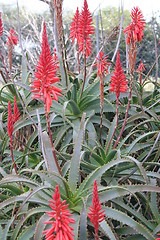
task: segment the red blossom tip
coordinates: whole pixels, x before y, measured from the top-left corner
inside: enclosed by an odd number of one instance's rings
[[[94,29],[92,20],[92,16],[88,8],[87,0],[84,0],[84,5],[80,16],[79,25],[79,52],[81,52],[81,50],[86,57],[87,57],[91,55],[92,44],[90,36],[92,34],[94,34]]]
[[[12,29],[10,29],[10,30],[7,42],[6,41],[6,45],[10,46],[17,45],[18,37],[16,35],[15,31]]]
[[[138,8],[140,7],[134,7],[131,12],[131,24],[124,29],[124,33],[128,34],[127,35],[127,44],[134,43],[134,42],[138,42],[142,41],[143,35],[144,35],[143,30],[144,30],[145,22],[143,15],[140,9]]]
[[[14,104],[13,113],[14,111],[13,117],[13,121],[14,123],[19,120],[20,116],[20,114],[19,110],[17,106],[16,98],[14,95]]]
[[[76,38],[78,43],[79,41],[79,25],[80,15],[78,7],[77,8],[77,9],[72,20],[72,22],[70,28],[70,37],[68,38],[72,39],[72,44]]]
[[[94,183],[93,194],[92,205],[94,205],[89,208],[90,212],[88,214],[88,218],[89,216],[90,220],[94,226],[95,232],[95,236],[97,236],[98,235],[99,223],[103,221],[105,216],[104,212],[105,211],[101,209],[101,203],[99,201],[98,191],[97,188],[97,183],[95,179]]]
[[[3,25],[1,15],[1,11],[0,13],[0,38],[3,34]]]
[[[52,225],[52,227],[51,228],[44,231],[43,230],[43,234],[45,234],[45,238],[46,240],[57,239],[57,240],[64,239],[73,240],[73,236],[74,236],[73,232],[73,228],[68,224],[74,224],[75,222],[75,221],[72,217],[71,219],[72,213],[71,215],[68,208],[68,204],[65,204],[66,201],[61,202],[60,198],[59,187],[60,186],[56,185],[55,192],[55,194],[51,197],[53,198],[50,202],[49,206],[51,207],[52,211],[46,213],[50,216],[50,220],[44,223],[47,224]]]
[[[13,127],[13,117],[11,108],[11,104],[9,100],[8,105],[8,115],[7,128],[8,134],[11,142],[12,139],[12,136],[14,128]]]
[[[55,83],[59,81],[59,79],[56,75],[56,72],[58,69],[57,63],[54,62],[55,54],[52,58],[47,36],[45,23],[43,23],[43,28],[42,43],[41,48],[42,50],[40,56],[38,65],[36,68],[35,76],[35,80],[33,81],[33,85],[31,86],[33,90],[32,91],[34,95],[33,96],[34,99],[39,99],[44,101],[45,106],[48,113],[50,112],[50,108],[52,104],[52,100],[54,100],[58,101],[58,96],[62,96],[61,95],[62,90],[57,87],[54,86]],[[56,59],[57,61],[57,56]]]
[[[111,77],[111,81],[110,88],[109,90],[116,93],[117,102],[119,99],[120,93],[124,92],[128,89],[127,85],[128,81],[126,80],[126,76],[125,76],[122,68],[120,59],[119,50],[118,50],[117,54],[117,58],[115,66],[115,71],[114,71],[112,76]]]

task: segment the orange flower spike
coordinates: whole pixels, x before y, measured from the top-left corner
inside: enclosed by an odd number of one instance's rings
[[[58,101],[58,96],[62,96],[61,95],[62,90],[55,86],[53,85],[60,80],[56,75],[56,71],[58,70],[58,66],[57,65],[54,61],[54,57],[51,56],[51,53],[49,45],[47,36],[45,23],[43,23],[43,32],[41,49],[42,49],[40,56],[38,65],[36,68],[35,76],[35,80],[33,81],[33,85],[31,86],[33,94],[33,98],[35,99],[39,99],[43,101],[46,109],[48,113],[50,112],[50,108],[52,105],[52,100],[54,100]]]
[[[134,42],[138,42],[142,41],[142,39],[144,35],[143,30],[144,30],[145,22],[143,15],[140,9],[138,8],[140,7],[134,7],[131,12],[131,24],[124,29],[124,33],[128,34],[127,35],[127,44],[134,43]]]
[[[6,41],[6,45],[10,46],[17,45],[18,40],[18,36],[17,38],[15,31],[12,29],[10,29],[10,30],[7,42]]]
[[[20,116],[20,114],[19,110],[17,106],[16,98],[14,95],[14,104],[13,113],[14,111],[13,117],[13,121],[14,123],[19,120]]]
[[[99,201],[98,191],[97,188],[97,183],[95,179],[94,183],[93,192],[92,206],[89,208],[90,212],[89,211],[88,216],[94,227],[95,231],[95,240],[98,240],[99,239],[98,236],[99,223],[103,221],[105,219],[104,216],[105,218],[104,210],[101,209],[101,203]]]
[[[92,44],[90,36],[92,34],[94,34],[94,28],[92,24],[93,24],[92,20],[92,16],[88,8],[87,0],[84,0],[84,5],[80,16],[79,25],[79,52],[81,52],[81,50],[86,57],[87,57],[91,55]]]
[[[71,215],[68,208],[68,204],[66,204],[66,200],[62,201],[60,199],[59,187],[60,186],[56,185],[55,192],[56,193],[52,196],[53,200],[50,200],[50,202],[49,206],[51,207],[52,211],[46,213],[50,216],[50,220],[46,222],[43,223],[45,224],[49,224],[53,226],[51,228],[44,231],[43,230],[43,234],[47,235],[45,237],[46,240],[53,240],[51,239],[59,240],[68,239],[66,240],[71,240],[75,239],[73,237],[74,235],[72,231],[73,231],[73,228],[68,224],[74,224],[75,222],[75,221],[72,217],[71,219],[72,213]]]
[[[116,97],[117,101],[119,101],[119,97],[121,92],[126,92],[126,91],[128,88],[127,84],[128,82],[126,79],[126,77],[124,73],[122,68],[120,59],[119,50],[118,50],[117,54],[117,58],[115,66],[115,71],[114,71],[112,76],[111,77],[111,81],[110,88],[109,90],[116,93]]]
[[[79,25],[80,15],[78,7],[77,8],[76,13],[75,13],[73,18],[72,21],[70,29],[70,37],[68,38],[72,39],[72,45],[73,43],[76,38],[78,43],[79,41]]]
[[[11,104],[9,100],[8,105],[8,116],[7,129],[10,140],[11,143],[12,141],[12,137],[14,128],[13,125],[13,117],[11,108]]]

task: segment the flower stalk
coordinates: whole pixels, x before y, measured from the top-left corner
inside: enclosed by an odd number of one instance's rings
[[[132,18],[130,25],[125,28],[123,32],[127,34],[127,39],[126,41],[129,46],[130,44],[129,53],[129,67],[131,79],[130,78],[129,94],[129,98],[126,111],[124,122],[122,128],[118,137],[114,145],[114,149],[117,146],[123,133],[124,129],[126,125],[129,111],[129,109],[132,97],[132,90],[133,80],[135,68],[136,59],[137,51],[137,42],[143,41],[142,40],[144,33],[143,33],[145,22],[141,11],[138,7],[134,7],[131,12],[131,20]]]
[[[105,152],[106,154],[108,149],[108,148],[111,143],[115,133],[117,126],[118,126],[119,114],[118,110],[119,106],[119,101],[120,93],[123,93],[127,91],[128,87],[127,85],[128,81],[126,80],[126,76],[125,76],[122,68],[120,59],[119,50],[117,52],[117,58],[115,66],[115,71],[114,71],[112,76],[111,77],[110,91],[115,92],[116,96],[116,103],[117,115],[117,119],[113,134],[112,135],[110,140],[107,145]]]

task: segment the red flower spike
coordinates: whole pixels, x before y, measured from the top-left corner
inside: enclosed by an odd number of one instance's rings
[[[92,66],[97,66],[98,71],[97,72],[97,77],[104,77],[104,73],[105,71],[107,75],[108,71],[107,66],[110,66],[110,63],[108,62],[107,61],[108,56],[104,57],[104,52],[99,52],[99,57],[96,57],[97,63]]]
[[[11,107],[10,100],[8,103],[8,116],[7,129],[10,140],[11,143],[12,140],[12,136],[14,128],[13,127],[13,117]]]
[[[95,232],[95,238],[96,240],[98,239],[98,235],[99,223],[103,221],[105,216],[104,212],[105,211],[101,209],[101,203],[99,201],[98,191],[97,188],[97,183],[95,179],[94,184],[93,192],[93,196],[92,203],[94,205],[89,208],[90,212],[89,214],[88,212],[88,218],[89,216],[90,220],[94,226]]]
[[[14,95],[14,104],[13,113],[14,111],[13,117],[13,121],[14,123],[19,120],[20,116],[20,114],[19,110],[17,106],[16,98]]]
[[[131,12],[131,16],[132,20],[130,25],[125,28],[127,29],[124,29],[124,33],[127,33],[127,44],[133,43],[134,42],[138,42],[142,41],[142,38],[144,34],[143,32],[144,28],[145,22],[143,15],[140,9],[138,8],[140,7],[134,7]]]
[[[70,29],[70,37],[68,38],[72,39],[72,45],[73,43],[76,38],[78,43],[79,41],[79,25],[80,15],[78,7],[77,8],[76,12],[72,20],[71,26]]]
[[[92,25],[92,17],[90,12],[88,8],[87,0],[84,0],[84,5],[80,16],[79,25],[79,52],[83,51],[83,54],[87,57],[91,55],[91,51],[92,47],[91,38],[90,39],[89,35],[94,34],[94,27]]]
[[[16,35],[15,31],[12,29],[10,29],[10,30],[7,42],[6,41],[6,45],[10,46],[17,45],[18,37]]]
[[[115,66],[115,71],[114,71],[112,76],[111,77],[111,81],[110,88],[109,90],[116,93],[117,102],[119,99],[120,93],[122,92],[126,92],[127,88],[128,89],[127,85],[128,81],[126,80],[126,76],[124,74],[121,64],[120,60],[119,49],[117,53],[117,58]]]
[[[0,38],[3,34],[3,27],[1,15],[1,11],[0,13]]]
[[[40,57],[38,66],[36,67],[35,80],[33,81],[33,85],[31,86],[33,94],[34,94],[33,98],[42,100],[44,102],[46,109],[48,113],[50,112],[50,108],[52,104],[52,100],[54,100],[58,101],[58,96],[62,96],[61,95],[62,90],[55,86],[54,85],[55,83],[59,81],[59,79],[56,75],[57,68],[57,64],[54,64],[54,59],[51,55],[51,53],[50,49],[46,32],[46,27],[44,22],[43,25],[43,29],[42,44],[41,49],[42,49]]]
[[[51,224],[52,226],[51,228],[44,231],[43,230],[43,234],[47,235],[45,237],[46,240],[53,240],[51,239],[60,240],[71,240],[75,239],[73,237],[74,235],[72,231],[74,229],[68,225],[70,224],[74,224],[75,222],[76,221],[72,218],[71,217],[72,215],[67,208],[68,208],[68,204],[64,204],[66,203],[66,201],[65,199],[62,203],[60,199],[59,187],[60,186],[56,185],[55,192],[56,193],[52,196],[53,200],[50,200],[50,204],[49,205],[52,209],[52,211],[46,213],[51,217],[50,221],[44,222],[46,224]]]

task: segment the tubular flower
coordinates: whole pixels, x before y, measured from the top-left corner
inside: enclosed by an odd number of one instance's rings
[[[52,104],[52,100],[54,100],[58,101],[58,96],[60,96],[62,90],[57,87],[52,84],[54,84],[59,81],[59,78],[56,76],[57,66],[58,65],[54,64],[54,59],[51,55],[51,53],[50,49],[46,32],[46,27],[44,22],[43,24],[43,30],[42,43],[41,50],[42,48],[41,54],[39,60],[38,66],[36,67],[35,78],[31,87],[33,89],[32,91],[34,95],[33,98],[42,100],[48,113],[50,112],[50,108]]]
[[[14,104],[13,113],[14,111],[13,117],[13,121],[14,123],[19,120],[20,116],[20,114],[19,110],[17,106],[16,98],[14,95]]]
[[[3,27],[1,15],[1,11],[0,13],[0,38],[3,34]]]
[[[8,116],[7,129],[10,140],[11,143],[12,140],[12,136],[14,128],[13,125],[13,117],[11,108],[11,104],[9,100],[8,105]]]
[[[17,45],[18,37],[16,35],[15,31],[12,29],[10,29],[10,30],[7,42],[6,41],[6,45],[10,46]]]
[[[119,97],[121,92],[126,92],[127,88],[128,90],[127,83],[126,76],[125,76],[121,65],[119,53],[119,49],[117,53],[117,58],[115,66],[115,71],[113,72],[113,76],[111,76],[111,81],[110,88],[109,90],[116,93],[117,102],[118,100],[119,102]]]
[[[78,43],[79,41],[79,25],[80,15],[78,7],[77,8],[76,12],[72,20],[71,26],[70,29],[70,37],[68,38],[72,39],[72,45],[73,43],[76,38]]]
[[[91,51],[92,47],[91,38],[90,39],[89,35],[94,34],[94,27],[92,25],[92,17],[90,12],[88,8],[87,0],[84,0],[84,5],[80,16],[79,25],[79,52],[83,51],[83,54],[87,57],[91,55]]]
[[[107,61],[108,56],[104,57],[104,52],[99,52],[99,56],[97,58],[96,56],[97,63],[93,65],[96,66],[97,66],[98,71],[97,72],[97,77],[104,77],[104,73],[105,71],[107,75],[108,71],[107,66],[110,66],[110,63],[108,62]]]
[[[93,192],[93,196],[92,203],[94,205],[89,208],[90,212],[88,214],[88,218],[89,216],[90,220],[94,226],[95,232],[95,238],[96,240],[98,239],[98,235],[99,223],[103,221],[105,216],[104,212],[105,211],[101,209],[101,203],[99,201],[98,191],[97,188],[97,183],[95,179],[94,184]]]
[[[132,19],[131,24],[124,29],[124,33],[127,33],[127,44],[130,44],[132,42],[138,42],[142,41],[142,38],[144,34],[143,33],[145,22],[143,15],[140,9],[138,8],[140,7],[134,7],[131,12],[131,17]]]
[[[74,233],[72,232],[73,228],[69,226],[70,222],[71,224],[75,223],[75,220],[73,218],[69,218],[73,215],[71,214],[70,214],[68,209],[68,204],[64,204],[66,203],[66,201],[65,199],[62,203],[60,199],[59,186],[57,185],[56,184],[55,193],[52,197],[53,197],[53,200],[50,200],[51,205],[50,203],[49,205],[52,209],[52,211],[46,213],[51,217],[50,221],[44,222],[46,224],[51,224],[52,226],[51,228],[44,231],[43,230],[43,234],[46,234],[45,239],[48,240],[54,240],[52,239],[59,240],[73,240]]]

